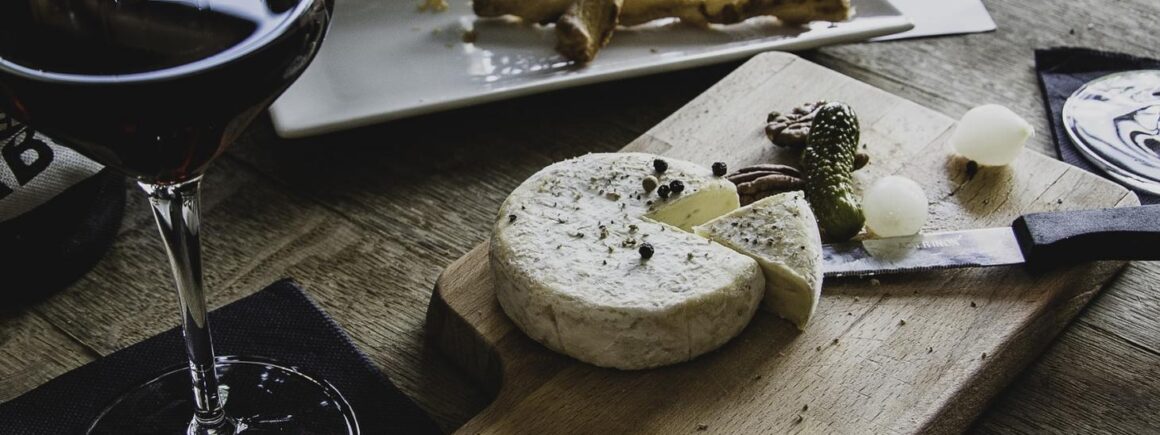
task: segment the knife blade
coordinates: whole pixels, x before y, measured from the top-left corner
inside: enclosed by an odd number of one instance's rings
[[[1027,214],[1016,219],[1011,227],[989,228],[922,234],[902,237],[870,239],[823,245],[823,269],[825,277],[863,276],[962,267],[981,267],[1026,264],[1034,269],[1048,269],[1059,265],[1098,260],[1160,260],[1160,205],[1096,210],[1066,211]]]
[[[1012,228],[990,228],[983,229],[923,234],[912,236],[865,240],[823,245],[823,269],[826,277],[858,276],[919,271],[946,268],[999,266],[1025,263],[1025,259]]]

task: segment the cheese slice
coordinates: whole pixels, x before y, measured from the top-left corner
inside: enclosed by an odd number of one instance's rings
[[[668,201],[661,202],[658,207],[652,208],[646,217],[675,226],[690,233],[693,227],[734,210],[740,206],[735,187],[731,182],[718,182],[706,183],[694,194],[682,194],[674,196]],[[714,181],[725,181],[722,179],[714,179]]]
[[[756,259],[764,271],[766,289],[762,307],[788,320],[803,330],[815,311],[820,297],[823,274],[821,241],[814,214],[801,192],[789,192],[765,198],[694,228],[696,233]]]
[[[490,245],[490,261],[499,303],[511,320],[530,337],[552,349],[591,364],[622,369],[640,369],[682,362],[717,348],[739,333],[754,315],[764,290],[764,276],[755,260],[684,230],[739,207],[734,185],[697,164],[664,157],[669,169],[659,174],[653,168],[654,155],[635,153],[589,154],[554,164],[533,175],[512,192],[498,212]],[[665,185],[676,179],[684,182],[684,190],[665,199],[642,188],[642,180],[652,175]],[[643,259],[639,248],[646,242],[654,249],[651,258]]]

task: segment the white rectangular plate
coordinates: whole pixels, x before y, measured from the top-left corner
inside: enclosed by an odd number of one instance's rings
[[[996,30],[996,25],[983,3],[979,0],[890,0],[894,6],[903,12],[914,24],[914,29],[904,32],[874,38],[873,41],[881,41],[932,36],[985,32]]]
[[[576,67],[554,52],[554,28],[501,19],[476,18],[465,0],[452,0],[449,11],[427,12],[418,10],[419,0],[337,0],[331,30],[314,62],[297,82],[270,108],[275,129],[282,137],[301,137],[372,124],[379,122],[573,86],[668,71],[743,58],[767,50],[802,50],[830,44],[854,41],[909,30],[913,25],[885,0],[853,0],[857,13],[853,20],[836,24],[817,22],[803,28],[786,28],[771,18],[755,18],[739,24],[702,29],[670,21],[655,22],[630,29],[618,29],[611,42],[588,66]],[[477,36],[474,43],[463,42],[464,33],[473,29]]]

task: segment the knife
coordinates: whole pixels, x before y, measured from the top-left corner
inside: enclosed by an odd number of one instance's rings
[[[911,236],[862,240],[823,245],[823,268],[825,277],[865,276],[950,268],[998,266],[1024,264],[1033,270],[1047,270],[1054,267],[1087,261],[1110,260],[1160,260],[1160,205],[1091,210],[1046,212],[1027,214],[1016,219],[1010,227],[992,228],[922,234]]]

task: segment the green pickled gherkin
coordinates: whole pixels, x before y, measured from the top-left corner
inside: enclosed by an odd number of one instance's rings
[[[806,197],[817,218],[819,227],[829,241],[840,241],[850,239],[862,230],[865,220],[859,201],[854,192],[852,175],[860,134],[858,121],[852,108],[841,102],[830,102],[819,108],[812,123],[806,146],[800,159],[804,171]]]

